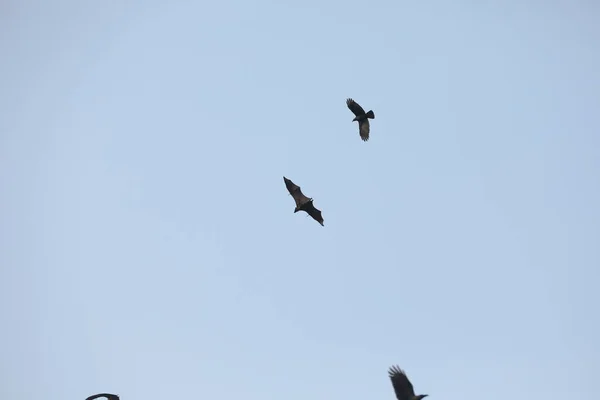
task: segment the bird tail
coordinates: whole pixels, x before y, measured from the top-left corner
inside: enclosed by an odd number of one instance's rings
[[[367,118],[374,119],[375,117],[374,112],[371,110],[366,113]]]

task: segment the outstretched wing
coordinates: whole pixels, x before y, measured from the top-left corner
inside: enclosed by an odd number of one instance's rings
[[[398,400],[410,400],[415,396],[413,386],[404,371],[397,366],[392,366],[389,370],[389,376],[391,380],[393,387],[395,393]]]
[[[290,180],[285,177],[284,176],[284,181],[287,189],[294,199],[296,203],[296,206],[299,207],[303,204],[311,200],[310,199],[302,193],[301,188]]]
[[[347,98],[346,103],[348,107],[355,115],[356,116],[360,116],[365,114],[365,112],[363,108],[351,98]]]
[[[93,400],[100,397],[105,397],[110,400],[119,400],[119,396],[114,394],[104,393],[100,393],[91,396],[86,399],[87,400]]]
[[[324,225],[324,219],[323,219],[321,211],[316,208],[311,201],[309,204],[305,206],[304,210],[315,220],[321,224],[323,227]]]
[[[359,121],[359,132],[360,136],[363,141],[367,141],[369,140],[370,126],[368,119],[363,119],[365,120]]]

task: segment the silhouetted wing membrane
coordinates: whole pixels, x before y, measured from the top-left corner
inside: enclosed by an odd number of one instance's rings
[[[300,189],[300,187],[295,184],[289,179],[288,180],[285,176],[284,178],[283,176],[286,187],[290,194],[291,194],[295,193],[293,192]]]
[[[110,400],[119,400],[119,396],[114,394],[104,393],[100,393],[88,397],[86,400],[93,400],[100,397],[105,397]]]
[[[348,98],[346,102],[348,107],[355,115],[356,116],[364,115],[365,113],[364,109],[357,103],[352,99]]]
[[[367,141],[369,140],[370,126],[368,119],[366,119],[359,122],[359,132],[360,136],[363,141]]]
[[[396,396],[398,400],[410,400],[415,395],[412,383],[409,380],[404,371],[397,366],[392,366],[389,370],[389,376],[391,380]]]
[[[310,204],[306,206],[305,210],[312,218],[318,222],[323,226],[324,226],[324,219],[323,219],[321,211],[316,208],[312,202]]]
[[[285,177],[284,176],[284,181],[289,193],[291,194],[294,199],[296,203],[296,206],[299,207],[303,204],[309,201],[310,201],[310,199],[302,193],[301,188],[290,180]]]

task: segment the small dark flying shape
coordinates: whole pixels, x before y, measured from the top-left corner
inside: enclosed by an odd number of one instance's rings
[[[346,101],[348,108],[355,114],[355,118],[351,121],[357,121],[359,125],[359,132],[360,136],[363,141],[369,141],[370,125],[368,119],[375,119],[374,111],[370,110],[366,113],[362,107],[352,99],[348,98]]]
[[[87,400],[93,400],[100,397],[105,397],[110,400],[118,400],[120,399],[118,395],[106,393],[100,393],[91,396],[86,399]]]
[[[393,366],[388,370],[389,374],[397,400],[419,400],[423,398],[428,396],[427,394],[415,395],[412,383],[409,380],[407,376],[404,371],[397,366]]]
[[[324,226],[324,220],[321,211],[316,208],[313,204],[313,199],[306,196],[302,193],[301,188],[285,177],[283,176],[286,187],[290,194],[294,198],[296,205],[294,212],[295,213],[299,211],[304,211],[323,226]]]

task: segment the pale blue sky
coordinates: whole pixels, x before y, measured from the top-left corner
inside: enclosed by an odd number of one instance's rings
[[[159,399],[262,400],[394,400],[386,369],[396,363],[406,370],[418,391],[433,400],[504,400],[515,395],[531,399],[597,398],[594,382],[600,370],[600,5],[592,1],[264,1],[13,1],[1,4],[0,127],[1,399],[81,400],[95,392],[118,392],[123,400]],[[282,179],[284,175],[298,184],[323,212],[325,227],[298,213]],[[375,112],[370,141],[363,143],[344,100],[349,96]]]

